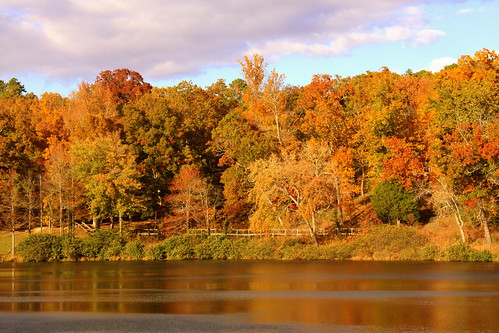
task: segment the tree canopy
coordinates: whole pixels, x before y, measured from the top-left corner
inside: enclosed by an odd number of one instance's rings
[[[76,220],[97,220],[161,218],[163,222],[184,221],[173,226],[184,229],[197,226],[242,227],[257,229],[284,228],[303,228],[310,231],[311,239],[316,240],[318,230],[328,230],[360,225],[367,221],[363,212],[376,211],[367,223],[427,223],[418,209],[423,206],[437,214],[451,214],[465,237],[465,229],[480,227],[491,243],[489,228],[499,221],[499,56],[493,51],[483,49],[436,73],[427,72],[398,74],[386,68],[351,77],[318,74],[304,87],[296,87],[285,84],[285,76],[267,68],[263,55],[246,57],[240,61],[242,78],[229,83],[220,80],[204,88],[187,81],[171,87],[153,87],[138,73],[128,69],[105,70],[92,82],[83,82],[68,98],[49,92],[39,97],[26,93],[24,86],[15,78],[0,82],[0,179],[4,194],[2,198],[2,220],[25,225],[29,216],[38,215],[40,225],[69,225]],[[194,200],[187,204],[189,195]]]

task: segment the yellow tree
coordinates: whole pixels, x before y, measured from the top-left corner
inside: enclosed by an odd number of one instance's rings
[[[307,142],[300,154],[284,154],[280,157],[273,155],[269,159],[255,161],[250,167],[251,172],[250,177],[255,185],[251,191],[251,197],[255,205],[255,211],[250,217],[250,227],[257,230],[266,230],[274,228],[295,228],[304,225],[308,230],[313,241],[317,243],[317,232],[319,228],[331,227],[331,223],[336,222],[337,226],[341,227],[344,221],[344,211],[351,203],[355,193],[353,161],[353,155],[351,151],[342,148],[332,155],[329,147],[323,142],[314,140]]]
[[[278,144],[282,146],[284,138],[283,130],[288,119],[287,100],[287,95],[284,83],[285,76],[277,73],[274,69],[266,78],[265,71],[266,65],[262,56],[256,54],[251,58],[245,56],[244,60],[240,62],[247,87],[243,96],[243,100],[245,108],[244,113],[248,120],[256,125],[263,131],[269,131],[274,132],[274,137]]]

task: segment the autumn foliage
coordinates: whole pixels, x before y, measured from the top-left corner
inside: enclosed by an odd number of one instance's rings
[[[379,222],[425,224],[431,216],[448,215],[454,219],[465,242],[471,230],[480,230],[488,243],[492,242],[491,232],[499,219],[499,57],[495,52],[484,49],[436,73],[424,71],[398,74],[386,69],[345,78],[328,74],[316,75],[307,86],[296,87],[285,84],[285,76],[267,68],[264,58],[258,54],[241,60],[242,77],[227,85],[222,79],[205,89],[186,81],[172,87],[153,87],[138,73],[127,69],[107,70],[99,74],[93,83],[82,82],[68,98],[50,92],[39,96],[28,94],[18,80],[0,81],[0,146],[1,220],[4,228],[59,226],[69,231],[78,221],[111,223],[115,221],[157,219],[170,234],[193,228],[250,228],[254,230],[306,229],[312,241],[319,242],[323,233],[335,234],[346,228]],[[398,212],[391,211],[398,199],[407,202]],[[395,201],[386,206],[388,192]]]

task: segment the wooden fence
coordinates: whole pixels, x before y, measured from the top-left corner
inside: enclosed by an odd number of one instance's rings
[[[218,229],[212,229],[200,228],[198,229],[190,229],[196,231],[203,232],[207,234],[214,235],[222,235],[238,237],[249,237],[282,236],[295,237],[310,236],[310,229],[273,229],[262,231],[257,231],[249,229],[230,229],[226,230]],[[340,234],[344,236],[349,236],[357,234],[361,231],[357,228],[344,228],[340,230],[332,230],[320,229],[316,230],[316,236],[324,236],[336,234]]]

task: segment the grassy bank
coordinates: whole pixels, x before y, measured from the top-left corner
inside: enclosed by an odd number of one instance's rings
[[[168,238],[160,242],[149,244],[122,236],[110,230],[100,230],[86,237],[58,236],[47,234],[33,234],[26,237],[18,244],[16,253],[25,261],[92,260],[165,260],[212,259],[224,260],[230,259],[315,260],[428,260],[451,261],[492,261],[497,258],[488,250],[476,250],[468,245],[457,242],[441,247],[429,242],[428,238],[416,228],[383,225],[370,228],[364,233],[350,240],[335,241],[328,244],[320,245],[309,244],[300,239],[266,238],[268,239],[229,238],[225,236],[210,236],[200,233],[193,233]]]

